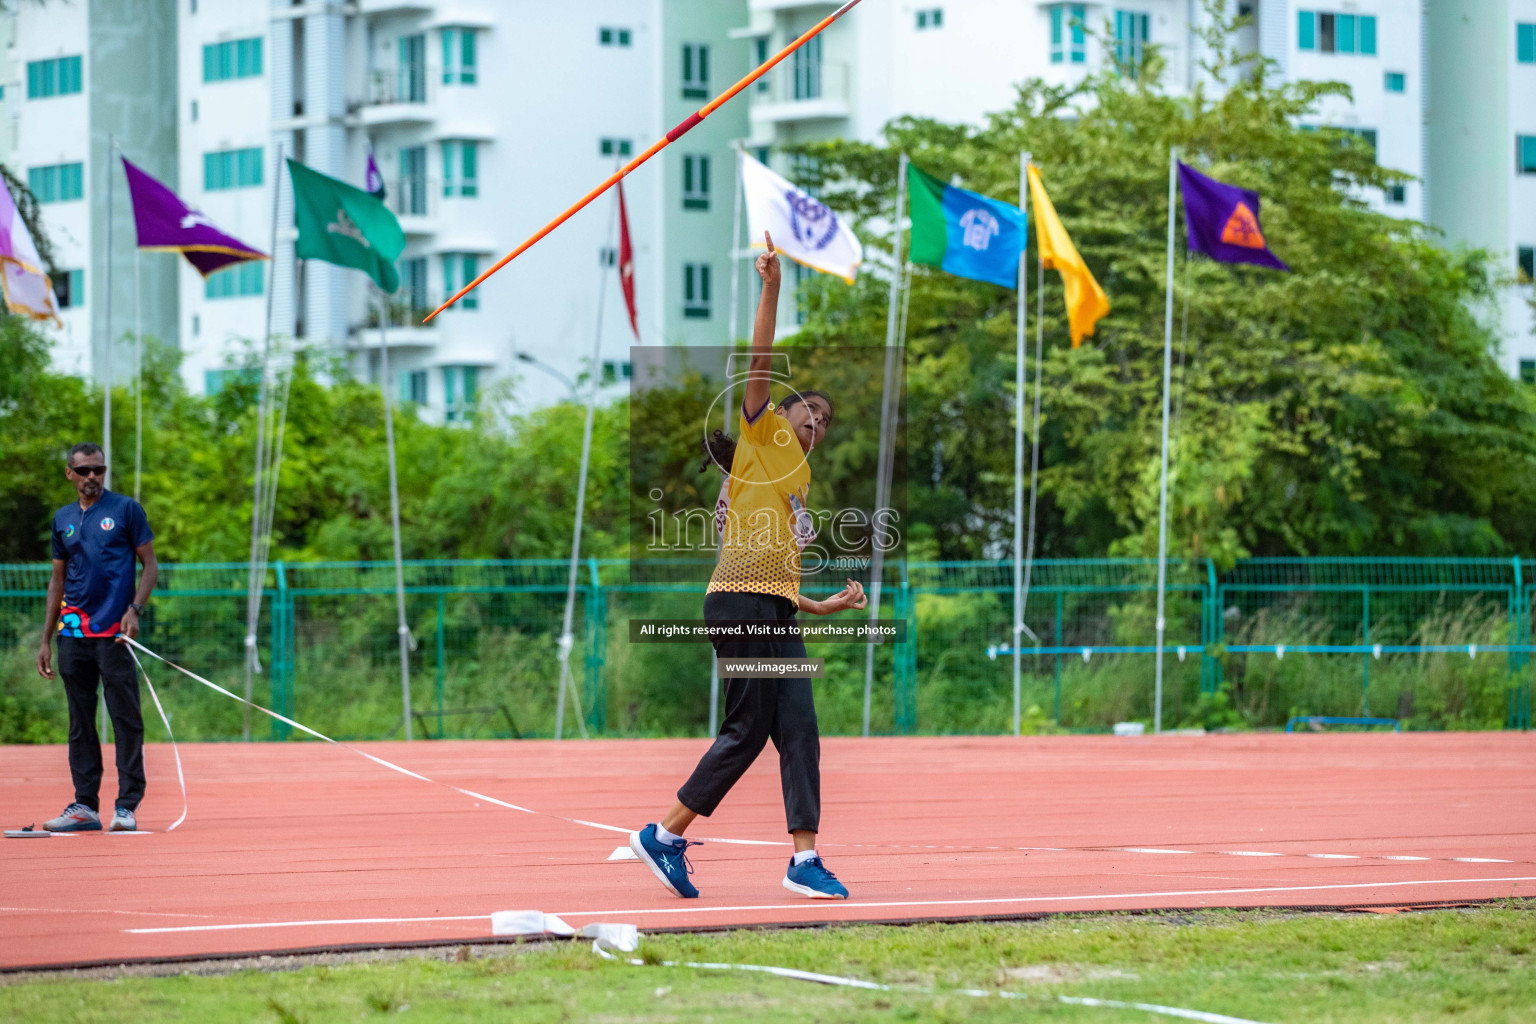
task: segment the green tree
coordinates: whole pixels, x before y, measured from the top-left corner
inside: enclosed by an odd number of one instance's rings
[[[1187,315],[1188,339],[1175,345],[1171,550],[1228,564],[1240,555],[1493,554],[1532,548],[1536,476],[1536,404],[1496,363],[1497,340],[1475,315],[1494,287],[1486,253],[1444,249],[1425,226],[1372,211],[1364,200],[1406,177],[1378,165],[1370,147],[1340,131],[1313,128],[1322,100],[1349,95],[1340,83],[1286,82],[1232,48],[1230,20],[1211,33],[1212,73],[1234,83],[1218,95],[1167,96],[1157,85],[1162,63],[1154,52],[1134,78],[1115,69],[1070,90],[1027,81],[1012,106],[977,129],[906,117],[887,126],[885,147],[842,141],[800,147],[820,162],[816,184],[829,204],[875,226],[891,222],[898,150],[931,172],[992,196],[1018,201],[1018,153],[1031,151],[1063,221],[1110,297],[1113,310],[1081,349],[1068,348],[1062,290],[1053,272],[1046,277],[1040,552],[1045,555],[1155,554],[1169,146],[1218,178],[1258,190],[1270,244],[1294,269],[1287,274],[1178,255],[1176,325]],[[1014,292],[920,267],[913,269],[908,334],[910,507],[931,529],[945,558],[1002,554],[1011,542]],[[821,281],[799,344],[881,344],[884,335],[885,285],[877,280],[851,290]],[[890,236],[870,233],[871,247],[889,252]]]

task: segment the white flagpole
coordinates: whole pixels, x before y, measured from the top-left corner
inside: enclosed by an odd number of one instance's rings
[[[104,389],[103,425],[104,435],[103,453],[107,468],[103,483],[104,490],[110,487],[112,476],[112,348],[113,232],[113,205],[115,182],[113,167],[116,151],[115,136],[109,135],[107,168],[106,227],[105,237],[106,263],[106,283],[104,309],[105,326],[104,359],[103,367]]]
[[[387,315],[387,295],[379,289],[380,375],[384,404],[393,545],[396,581],[397,611],[397,629],[401,668],[404,738],[408,741],[413,740],[412,713],[409,667],[410,636],[406,615],[396,458],[392,418],[386,332]]]
[[[112,357],[113,341],[112,337],[113,241],[113,204],[115,181],[113,167],[116,151],[115,136],[109,135],[107,167],[106,230],[106,283],[104,309],[105,326],[104,357],[103,456],[107,467],[103,480],[103,489],[109,489],[112,478],[112,380],[113,376]],[[98,713],[98,734],[104,743],[107,736],[108,715],[104,698]]]
[[[894,392],[895,362],[898,350],[898,315],[904,260],[901,247],[903,232],[902,222],[906,192],[908,157],[904,152],[899,155],[895,215],[893,227],[893,276],[889,292],[888,317],[882,399],[881,431],[879,443],[875,506],[872,512],[877,517],[888,504],[891,485],[891,466],[896,396]],[[878,619],[880,610],[884,555],[880,540],[881,530],[876,526],[871,533],[872,560],[869,605],[871,622]],[[874,644],[866,645],[866,673],[863,705],[862,736],[870,736],[873,676]]]
[[[1027,223],[1026,219],[1019,258],[1017,291],[1014,486],[1014,576],[1013,627],[1011,633],[1013,700],[1013,731],[1017,736],[1021,730],[1021,650],[1024,621],[1023,563],[1025,543],[1024,492],[1024,434],[1026,383],[1025,362],[1026,358],[1027,272]],[[1028,185],[1027,175],[1030,153],[1020,152],[1020,210],[1026,210]]]
[[[742,273],[739,247],[741,240],[741,212],[743,204],[741,167],[742,153],[738,146],[735,151],[733,164],[735,168],[734,182],[733,223],[729,252],[731,275],[730,309],[727,333],[726,380],[725,402],[722,414],[722,429],[730,433],[734,403],[733,381],[730,375],[732,355],[735,351],[738,339],[739,290]],[[708,730],[710,735],[714,735],[718,725],[720,690],[718,658],[711,645],[711,680],[710,684]],[[717,539],[717,561],[723,540],[723,531]]]
[[[563,723],[567,689],[575,693],[569,662],[574,643],[572,632],[576,583],[579,563],[581,530],[584,516],[585,488],[588,474],[601,359],[602,330],[608,268],[603,266],[600,272],[595,331],[589,381],[574,523],[562,633],[558,641],[561,666],[561,675],[557,699],[555,740],[563,739]],[[587,738],[587,729],[578,704],[577,721],[583,738]],[[618,206],[616,197],[613,222],[617,224]],[[607,237],[611,241],[614,233],[611,225]]]
[[[1167,548],[1168,463],[1171,366],[1171,353],[1176,205],[1177,199],[1177,148],[1171,146],[1169,157],[1168,227],[1167,234],[1165,317],[1165,342],[1162,389],[1161,461],[1159,519],[1158,587],[1157,592],[1154,712],[1154,734],[1161,731],[1165,626],[1165,603]]]
[[[261,543],[265,504],[262,477],[266,469],[267,424],[271,399],[272,374],[270,369],[271,329],[276,278],[276,248],[283,161],[283,147],[280,142],[276,148],[273,182],[270,260],[265,307],[265,325],[258,413],[257,455],[253,481],[252,529],[248,571],[248,601],[245,643],[245,703],[242,727],[243,741],[251,740],[251,701],[253,697],[253,674],[258,671],[256,629],[259,618],[260,596],[264,583],[265,560]],[[269,485],[275,487],[275,478]]]
[[[136,346],[135,391],[136,408],[135,425],[135,456],[134,497],[137,502],[141,497],[142,438],[142,394],[143,346],[141,315],[141,294],[140,249],[135,246],[135,338]]]

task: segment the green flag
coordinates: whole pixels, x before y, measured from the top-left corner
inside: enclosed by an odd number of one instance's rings
[[[363,270],[384,292],[393,293],[399,287],[399,278],[394,263],[407,241],[396,218],[378,198],[364,191],[317,172],[291,159],[287,159],[295,200],[295,222],[299,232],[294,254],[299,258],[314,259]]]

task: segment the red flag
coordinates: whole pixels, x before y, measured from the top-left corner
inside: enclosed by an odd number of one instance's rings
[[[633,255],[623,190],[621,181],[618,186],[619,219],[620,223],[619,274],[631,325],[638,343],[640,337],[638,326],[635,293]]]

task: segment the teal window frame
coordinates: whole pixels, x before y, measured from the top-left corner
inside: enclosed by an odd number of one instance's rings
[[[1352,14],[1341,14],[1335,14],[1335,52],[1343,54],[1354,54],[1357,49],[1357,17]]]
[[[682,45],[682,63],[681,96],[686,99],[708,99],[710,75],[709,60],[709,45],[688,43]]]
[[[398,372],[399,390],[400,402],[423,406],[428,403],[428,374],[426,370],[402,370]]]
[[[1389,93],[1401,94],[1405,92],[1406,82],[1406,73],[1387,71],[1384,75],[1384,90]]]
[[[1317,12],[1308,10],[1298,10],[1297,31],[1297,42],[1298,50],[1305,51],[1315,51],[1317,46]]]
[[[28,186],[38,203],[52,203],[83,200],[83,163],[76,162],[28,168]]]
[[[943,27],[943,7],[934,7],[916,11],[916,29],[921,30],[932,28],[937,29]]]
[[[429,212],[428,199],[427,146],[419,145],[401,147],[398,156],[398,164],[400,175],[398,186],[395,190],[397,213],[403,215],[423,216]]]
[[[1371,15],[1359,15],[1358,19],[1359,29],[1359,54],[1363,56],[1375,56],[1377,52],[1376,37],[1376,17]]]
[[[233,384],[244,383],[259,385],[260,379],[260,370],[255,368],[205,369],[205,393],[207,397],[217,396],[227,387]]]
[[[463,253],[443,253],[442,257],[444,276],[445,295],[451,295],[478,276],[478,255]],[[454,308],[470,311],[479,310],[478,291],[472,291],[461,299]],[[456,278],[456,271],[461,274],[462,278]]]
[[[632,140],[625,138],[601,138],[599,145],[600,156],[607,157],[616,156],[627,157],[632,154]]]
[[[423,103],[427,101],[427,50],[425,33],[414,33],[399,36],[397,40],[397,91],[396,102]]]
[[[443,140],[441,144],[444,170],[444,197],[474,198],[478,196],[478,143],[473,140]]]
[[[1086,5],[1078,3],[1055,4],[1050,8],[1051,30],[1051,49],[1050,62],[1054,64],[1068,63],[1081,64],[1086,62]]]
[[[218,191],[263,186],[263,147],[248,147],[239,149],[205,152],[204,157],[204,191]]]
[[[217,271],[205,278],[205,298],[211,300],[229,298],[259,296],[264,295],[265,283],[265,270],[264,261],[243,261],[238,264]]]
[[[84,280],[84,269],[70,269],[60,271],[54,284],[55,296],[59,310],[81,308],[85,305]]]
[[[262,76],[264,64],[263,53],[264,42],[263,37],[258,36],[203,45],[203,83],[213,83]]]
[[[702,154],[688,154],[683,157],[683,179],[682,206],[684,210],[699,211],[706,211],[710,209],[710,157]]]
[[[1536,64],[1536,23],[1517,23],[1517,62],[1523,64]]]
[[[1524,175],[1531,175],[1536,174],[1536,136],[1517,136],[1517,173]]]
[[[474,418],[478,396],[478,367],[465,365],[450,365],[441,367],[444,384],[444,422],[468,422]]]
[[[27,63],[27,99],[41,99],[81,93],[83,88],[82,73],[82,58],[76,55],[31,62]]]
[[[1528,359],[1521,359],[1519,365],[1519,377],[1522,383],[1529,385],[1536,384],[1536,360]]]
[[[475,29],[463,27],[446,27],[441,30],[443,57],[442,80],[445,85],[461,84],[470,85],[477,83],[477,47]]]
[[[684,263],[683,316],[687,319],[710,319],[712,314],[710,265],[706,263]]]
[[[1536,279],[1536,247],[1530,246],[1522,246],[1517,248],[1517,270],[1523,275],[1526,283]]]
[[[627,28],[620,28],[611,26],[599,27],[599,46],[629,48],[632,44],[632,31]]]
[[[1150,30],[1150,15],[1141,11],[1116,9],[1114,13],[1114,37],[1117,65],[1132,76],[1136,75],[1141,67]]]

